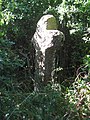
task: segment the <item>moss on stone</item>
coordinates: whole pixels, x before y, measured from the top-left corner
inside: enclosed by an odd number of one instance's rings
[[[47,28],[45,29],[50,30],[57,30],[58,27],[57,24],[55,17],[52,17],[48,19],[47,22]]]

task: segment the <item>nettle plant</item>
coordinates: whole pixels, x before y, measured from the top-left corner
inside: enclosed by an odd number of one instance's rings
[[[84,61],[87,71],[87,76],[90,83],[90,55],[86,55],[83,61]]]
[[[76,120],[74,119],[81,120],[83,119],[88,120],[90,117],[90,83],[87,82],[81,79],[78,79],[78,80],[74,82],[72,87],[71,87],[67,90],[66,99],[68,98],[68,103],[69,101],[68,107],[69,109],[68,114],[68,118],[71,119]]]
[[[69,104],[68,105],[69,110],[68,113],[68,119],[79,120],[89,120],[90,118],[90,55],[86,55],[88,56],[85,56],[84,61],[84,67],[79,68],[82,69],[82,72],[79,72],[75,80],[75,81],[67,90],[66,96],[65,96],[68,101]],[[83,72],[84,74],[84,75],[82,74]]]
[[[9,40],[1,38],[0,41],[0,79],[3,83],[5,79],[6,80],[11,79],[12,76],[16,77],[15,76],[15,71],[18,67],[23,65],[23,64],[22,60],[20,60],[18,55],[16,54],[14,50],[12,50],[12,46],[14,43]]]

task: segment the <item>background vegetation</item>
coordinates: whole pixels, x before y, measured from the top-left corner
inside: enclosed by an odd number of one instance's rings
[[[21,1],[15,0],[0,0],[0,119],[3,120],[89,120],[90,118],[90,0],[66,0],[68,1],[62,0],[19,0]],[[34,77],[35,65],[34,67],[35,50],[31,42],[31,39],[35,31],[37,22],[43,14],[53,14],[56,18],[58,22],[58,29],[62,31],[65,35],[66,40],[65,41],[64,46],[62,50],[62,59],[61,55],[58,62],[56,65],[56,74],[57,78],[54,83],[50,82],[39,91],[34,91],[33,88]],[[57,67],[62,67],[64,71],[57,71]],[[58,51],[58,55],[61,53]]]

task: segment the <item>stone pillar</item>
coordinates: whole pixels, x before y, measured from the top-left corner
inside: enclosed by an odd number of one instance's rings
[[[65,37],[64,35],[61,31],[57,30],[57,25],[55,17],[52,15],[45,15],[38,21],[36,31],[32,39],[32,41],[34,45],[36,51],[35,68],[36,73],[35,77],[37,81],[38,77],[38,74],[41,78],[41,81],[47,81],[51,80],[51,74],[55,67],[55,60],[54,62],[55,58],[55,54],[56,50],[60,49],[63,44],[64,39],[65,41]]]

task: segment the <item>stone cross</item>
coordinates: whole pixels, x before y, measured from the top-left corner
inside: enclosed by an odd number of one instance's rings
[[[36,73],[35,71],[36,81],[38,78],[38,76],[40,76],[42,81],[48,82],[47,81],[51,80],[51,74],[52,72],[55,68],[55,54],[56,50],[60,49],[63,44],[63,42],[65,39],[65,38],[64,34],[60,31],[58,29],[57,23],[55,17],[52,15],[44,15],[44,17],[43,15],[39,21],[38,20],[36,31],[32,39],[32,41],[34,45],[36,52],[35,65],[35,69]]]

